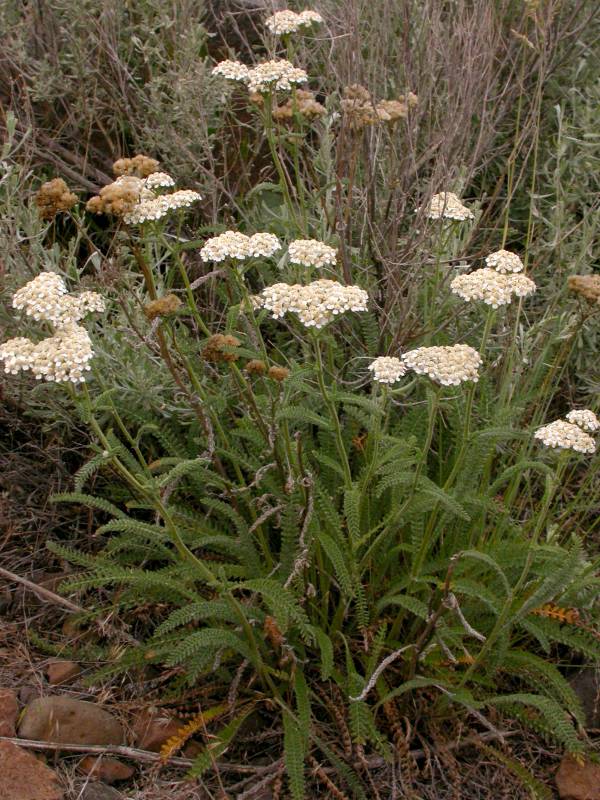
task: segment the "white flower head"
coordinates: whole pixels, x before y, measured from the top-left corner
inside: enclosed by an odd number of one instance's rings
[[[588,409],[583,409],[575,410],[575,409],[566,414],[566,420],[571,423],[576,425],[585,431],[592,433],[600,429],[600,422],[594,412]]]
[[[52,335],[35,344],[29,340],[20,337],[6,342],[0,346],[0,360],[4,361],[4,371],[13,374],[23,371],[31,371],[36,379],[59,383],[68,382],[76,384],[85,381],[85,372],[90,369],[90,361],[93,356],[93,352],[91,340],[85,328],[75,324],[67,324],[60,328]]]
[[[518,297],[526,297],[535,292],[537,287],[533,280],[522,274],[510,274],[505,276],[511,292]]]
[[[523,271],[524,265],[520,257],[516,254],[505,249],[501,249],[488,255],[485,259],[486,265],[500,273],[517,273]]]
[[[469,219],[474,219],[474,215],[461,201],[456,194],[449,192],[441,192],[433,196],[425,210],[428,218],[437,220],[443,218],[459,221],[463,221]]]
[[[288,248],[290,263],[308,266],[322,267],[328,265],[336,265],[337,253],[336,249],[329,246],[317,240],[307,239],[309,240],[295,240],[291,242]]]
[[[56,317],[60,299],[67,291],[66,285],[62,277],[53,272],[42,272],[15,293],[12,299],[13,308],[24,311],[27,315],[38,321],[40,320],[53,321]]]
[[[140,224],[150,221],[156,221],[166,216],[169,212],[190,206],[201,199],[201,195],[193,190],[178,190],[169,194],[157,195],[152,194],[151,198],[143,199],[133,207],[133,209],[123,215],[124,221],[128,224]]]
[[[449,346],[420,347],[405,354],[401,357],[407,367],[413,370],[418,374],[428,375],[431,379],[443,385],[457,385],[465,381],[477,382],[479,378],[478,370],[482,363],[481,355],[469,345],[457,344]]]
[[[225,78],[229,80],[238,81],[248,83],[250,70],[246,65],[241,62],[233,60],[225,60],[220,62],[212,69],[211,73],[213,76],[217,76]]]
[[[451,292],[468,302],[481,301],[494,308],[510,304],[512,297],[512,291],[506,276],[503,275],[488,267],[455,277],[450,284]]]
[[[305,71],[295,67],[287,60],[281,59],[279,60],[270,60],[257,65],[248,72],[248,87],[250,93],[264,93],[276,90],[289,91],[293,85],[305,83],[309,80]]]
[[[201,259],[205,262],[220,262],[228,258],[239,260],[243,260],[247,258],[251,255],[250,242],[250,238],[241,232],[233,231],[227,231],[223,233],[208,239],[200,251]]]
[[[260,232],[249,237],[249,242],[250,254],[255,257],[259,256],[270,257],[279,250],[281,249],[281,245],[278,239],[275,235],[265,232]]]
[[[296,32],[315,23],[319,23],[323,22],[321,15],[314,11],[309,10],[305,10],[299,13],[289,10],[283,10],[275,13],[264,21],[266,26],[274,35],[282,35]]]
[[[295,313],[304,326],[320,329],[335,319],[335,317],[349,311],[367,311],[368,294],[358,286],[344,286],[336,281],[321,279],[307,285],[278,283],[264,289],[261,295],[263,307],[270,311],[273,317],[277,319],[288,313]]]
[[[373,373],[373,380],[380,383],[391,384],[396,382],[406,374],[408,368],[404,362],[398,358],[382,356],[375,359],[367,368]]]
[[[175,183],[174,179],[167,173],[163,172],[156,172],[150,174],[144,181],[145,188],[151,189],[169,187],[173,187]]]
[[[534,433],[534,437],[540,441],[546,446],[551,448],[577,451],[575,452],[590,454],[595,452],[596,446],[594,439],[581,429],[577,424],[573,424],[564,420],[558,420],[540,428]]]

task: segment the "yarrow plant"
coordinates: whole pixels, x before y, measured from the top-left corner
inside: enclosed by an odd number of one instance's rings
[[[58,531],[48,546],[62,559],[76,564],[69,591],[100,591],[96,614],[128,622],[136,608],[134,646],[108,644],[99,682],[124,672],[160,679],[165,698],[201,689],[202,714],[162,751],[165,763],[193,728],[199,739],[189,776],[209,783],[225,760],[262,758],[258,783],[241,793],[259,790],[297,800],[312,796],[369,797],[378,794],[371,763],[409,792],[413,759],[401,720],[406,720],[415,742],[443,744],[444,735],[503,736],[508,720],[516,720],[580,756],[586,749],[583,712],[554,654],[577,651],[579,662],[599,659],[597,577],[575,531],[594,529],[597,417],[591,409],[578,408],[548,425],[568,395],[578,407],[587,404],[573,385],[564,393],[564,365],[591,311],[570,297],[568,314],[551,298],[546,273],[540,269],[542,298],[526,320],[521,301],[499,315],[495,310],[536,291],[523,266],[533,262],[534,214],[523,226],[517,200],[495,224],[496,197],[483,192],[487,225],[464,225],[476,215],[455,193],[443,191],[420,211],[438,224],[414,231],[414,216],[400,213],[400,198],[433,189],[414,185],[414,163],[402,173],[398,140],[418,145],[431,93],[420,110],[411,91],[384,101],[362,86],[336,87],[327,100],[301,87],[309,77],[302,65],[275,58],[254,64],[228,60],[215,65],[210,89],[218,96],[211,134],[225,165],[204,208],[196,191],[180,189],[155,158],[141,154],[114,162],[115,179],[61,224],[40,224],[40,241],[53,243],[40,264],[65,259],[60,273],[102,283],[102,294],[68,289],[59,273],[43,273],[15,293],[9,323],[19,335],[0,345],[0,358],[20,389],[33,385],[31,377],[67,385],[34,391],[60,394],[94,441],[89,460],[74,475],[72,492],[57,499],[102,511],[93,539],[94,554],[72,552]],[[293,34],[319,18],[315,12],[274,14],[264,27],[263,58],[298,51]],[[484,268],[456,276],[449,269],[484,254],[501,224],[522,257],[503,249],[487,255]],[[437,150],[431,149],[418,180],[441,181]],[[104,310],[104,294],[110,299],[110,321],[86,331],[83,315]],[[457,161],[446,180],[462,180],[466,196],[474,195],[469,169]],[[579,279],[570,288],[595,306],[599,287]],[[515,149],[507,168],[511,202],[522,151]],[[236,122],[235,137],[222,136],[221,104]],[[489,305],[484,321],[452,296]],[[221,78],[241,84],[231,108]],[[58,204],[70,202],[61,185],[51,192]],[[263,765],[265,736],[274,763]],[[228,199],[223,216],[217,213],[220,195]],[[376,75],[383,95],[387,76]],[[402,254],[414,247],[408,267]],[[260,160],[245,163],[252,149]]]

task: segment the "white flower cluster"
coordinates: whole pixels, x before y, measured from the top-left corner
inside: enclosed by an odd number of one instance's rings
[[[512,274],[507,276],[508,283],[511,290],[517,297],[524,297],[528,296],[536,291],[537,287],[534,281],[526,276],[521,274]]]
[[[139,224],[149,221],[155,221],[161,219],[171,211],[190,206],[195,202],[201,199],[201,195],[193,190],[179,190],[168,194],[160,195],[156,195],[149,199],[142,199],[135,205],[133,209],[123,215],[124,222],[128,224]],[[153,176],[149,176],[148,180]]]
[[[51,322],[56,328],[54,334],[37,343],[23,337],[13,338],[0,346],[0,360],[4,362],[4,371],[9,374],[16,374],[23,371],[30,371],[38,380],[43,379],[47,381],[79,383],[85,380],[84,373],[90,369],[89,363],[93,355],[91,340],[85,328],[77,324],[88,312],[99,312],[105,309],[104,299],[95,292],[85,291],[78,295],[67,294],[64,280],[54,273],[42,273],[13,295],[13,305],[35,319]]]
[[[588,432],[596,432],[600,427],[600,422],[594,412],[588,409],[581,409],[579,410],[571,410],[566,416],[566,420],[578,426]]]
[[[320,279],[307,285],[278,283],[264,289],[261,294],[262,306],[271,312],[275,319],[281,318],[287,313],[295,313],[306,327],[322,328],[337,316],[348,311],[367,311],[368,293],[357,286],[345,286],[335,281],[324,279]]]
[[[377,358],[370,364],[368,368],[373,374],[373,380],[380,383],[391,384],[396,382],[406,374],[408,368],[406,364],[398,358],[382,356]]]
[[[200,251],[200,256],[204,262],[220,262],[228,258],[239,260],[244,260],[251,257],[270,257],[281,248],[280,242],[275,235],[268,233],[259,233],[249,236],[237,231],[227,231],[222,234],[208,239]]]
[[[426,217],[437,220],[442,218],[461,221],[474,218],[473,214],[461,201],[456,194],[449,192],[442,192],[432,197],[426,209]]]
[[[305,10],[299,13],[289,10],[283,10],[276,13],[269,17],[265,21],[265,25],[273,34],[278,35],[286,34],[295,32],[314,23],[322,23],[323,19],[318,13],[310,10]]]
[[[280,60],[270,60],[257,65],[249,71],[248,80],[248,88],[250,92],[265,93],[275,90],[290,91],[293,85],[308,82],[308,75],[304,70],[294,67],[289,61],[282,59]]]
[[[550,448],[567,449],[582,453],[594,453],[596,449],[596,445],[594,439],[575,424],[562,420],[557,420],[540,428],[534,433],[534,437]]]
[[[512,293],[505,276],[489,268],[483,268],[470,273],[459,275],[452,280],[450,288],[453,293],[466,301],[481,301],[494,308],[509,304],[512,299]]]
[[[251,68],[238,61],[228,60],[221,62],[214,67],[211,74],[235,81],[246,83],[250,93],[264,93],[276,90],[291,90],[293,84],[301,84],[308,81],[307,73],[302,69],[294,67],[289,61],[282,59],[268,60]]]
[[[173,187],[175,183],[174,179],[167,173],[163,172],[153,172],[144,181],[145,186],[150,189],[169,187]]]
[[[222,77],[229,80],[244,82],[248,82],[250,69],[246,65],[241,62],[233,60],[224,60],[216,65],[211,72],[212,75]]]
[[[454,278],[450,284],[451,292],[468,302],[481,301],[494,308],[510,304],[514,296],[522,298],[532,294],[537,288],[535,282],[523,274],[520,274],[524,266],[519,256],[506,250],[501,249],[487,256],[485,260],[487,266],[467,274],[460,275]]]
[[[47,320],[52,321],[56,315],[57,305],[60,297],[65,294],[67,290],[64,280],[57,274],[53,272],[42,272],[13,295],[12,302],[13,308],[24,311],[29,316],[36,320]]]
[[[317,240],[307,239],[309,240],[295,240],[291,242],[288,248],[290,263],[308,266],[322,267],[326,265],[335,265],[337,257],[337,250]]]
[[[487,266],[495,270],[499,273],[517,273],[523,271],[524,265],[520,257],[516,254],[504,249],[501,249],[488,255],[485,259]]]
[[[479,378],[478,370],[482,363],[481,355],[469,345],[457,344],[452,346],[438,346],[418,348],[403,355],[402,359],[406,366],[419,374],[426,374],[433,380],[443,385],[457,385],[465,381],[477,382]]]
[[[66,285],[62,277],[53,272],[42,272],[13,295],[12,304],[15,309],[24,311],[27,315],[38,321],[42,320],[50,322],[57,327],[77,322],[90,312],[99,312],[104,311],[105,306],[103,298],[95,292],[87,291],[83,292],[79,295],[67,295]]]

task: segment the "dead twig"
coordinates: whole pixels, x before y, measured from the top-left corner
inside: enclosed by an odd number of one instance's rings
[[[55,605],[59,605],[67,609],[72,612],[84,612],[85,609],[45,588],[25,578],[0,567],[0,575],[6,579],[20,584],[34,593],[41,599]]]

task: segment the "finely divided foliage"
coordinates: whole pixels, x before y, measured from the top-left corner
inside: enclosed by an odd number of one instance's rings
[[[167,746],[166,758],[195,731],[205,742],[189,774],[206,777],[249,730],[272,738],[274,796],[285,773],[285,796],[373,797],[367,755],[408,779],[411,767],[402,719],[423,743],[466,725],[499,736],[512,718],[574,753],[585,753],[584,714],[562,668],[571,653],[590,662],[599,658],[597,567],[584,547],[596,467],[597,408],[569,408],[560,382],[581,331],[592,331],[593,310],[554,291],[531,257],[533,210],[521,236],[511,228],[511,206],[499,222],[457,177],[423,187],[402,216],[392,193],[386,208],[386,233],[374,247],[375,207],[366,225],[353,224],[353,203],[370,199],[386,160],[397,168],[405,143],[420,135],[411,115],[418,110],[417,86],[394,86],[393,99],[374,98],[363,86],[340,84],[337,95],[324,99],[305,59],[318,42],[296,38],[330,28],[325,13],[280,11],[264,20],[261,62],[220,61],[205,77],[244,128],[259,128],[261,163],[251,190],[231,195],[218,221],[200,201],[213,193],[214,175],[195,189],[175,190],[176,181],[150,155],[116,160],[112,180],[85,204],[74,201],[66,184],[46,189],[35,213],[40,238],[57,235],[52,271],[41,257],[32,278],[12,287],[12,337],[0,345],[3,369],[26,389],[29,373],[52,384],[89,432],[93,451],[74,477],[73,492],[54,499],[95,509],[94,554],[80,552],[54,537],[48,548],[77,567],[67,586],[97,599],[97,615],[137,612],[136,646],[120,649],[94,681],[131,670],[164,676],[174,694],[202,687],[202,712]],[[403,283],[381,269],[391,241],[411,242],[418,225],[420,268]],[[302,115],[299,85],[309,81],[323,113]],[[514,162],[496,184],[513,190]],[[374,169],[367,145],[375,140],[380,164]],[[100,292],[89,290],[94,267]],[[519,780],[533,781],[519,764]]]

